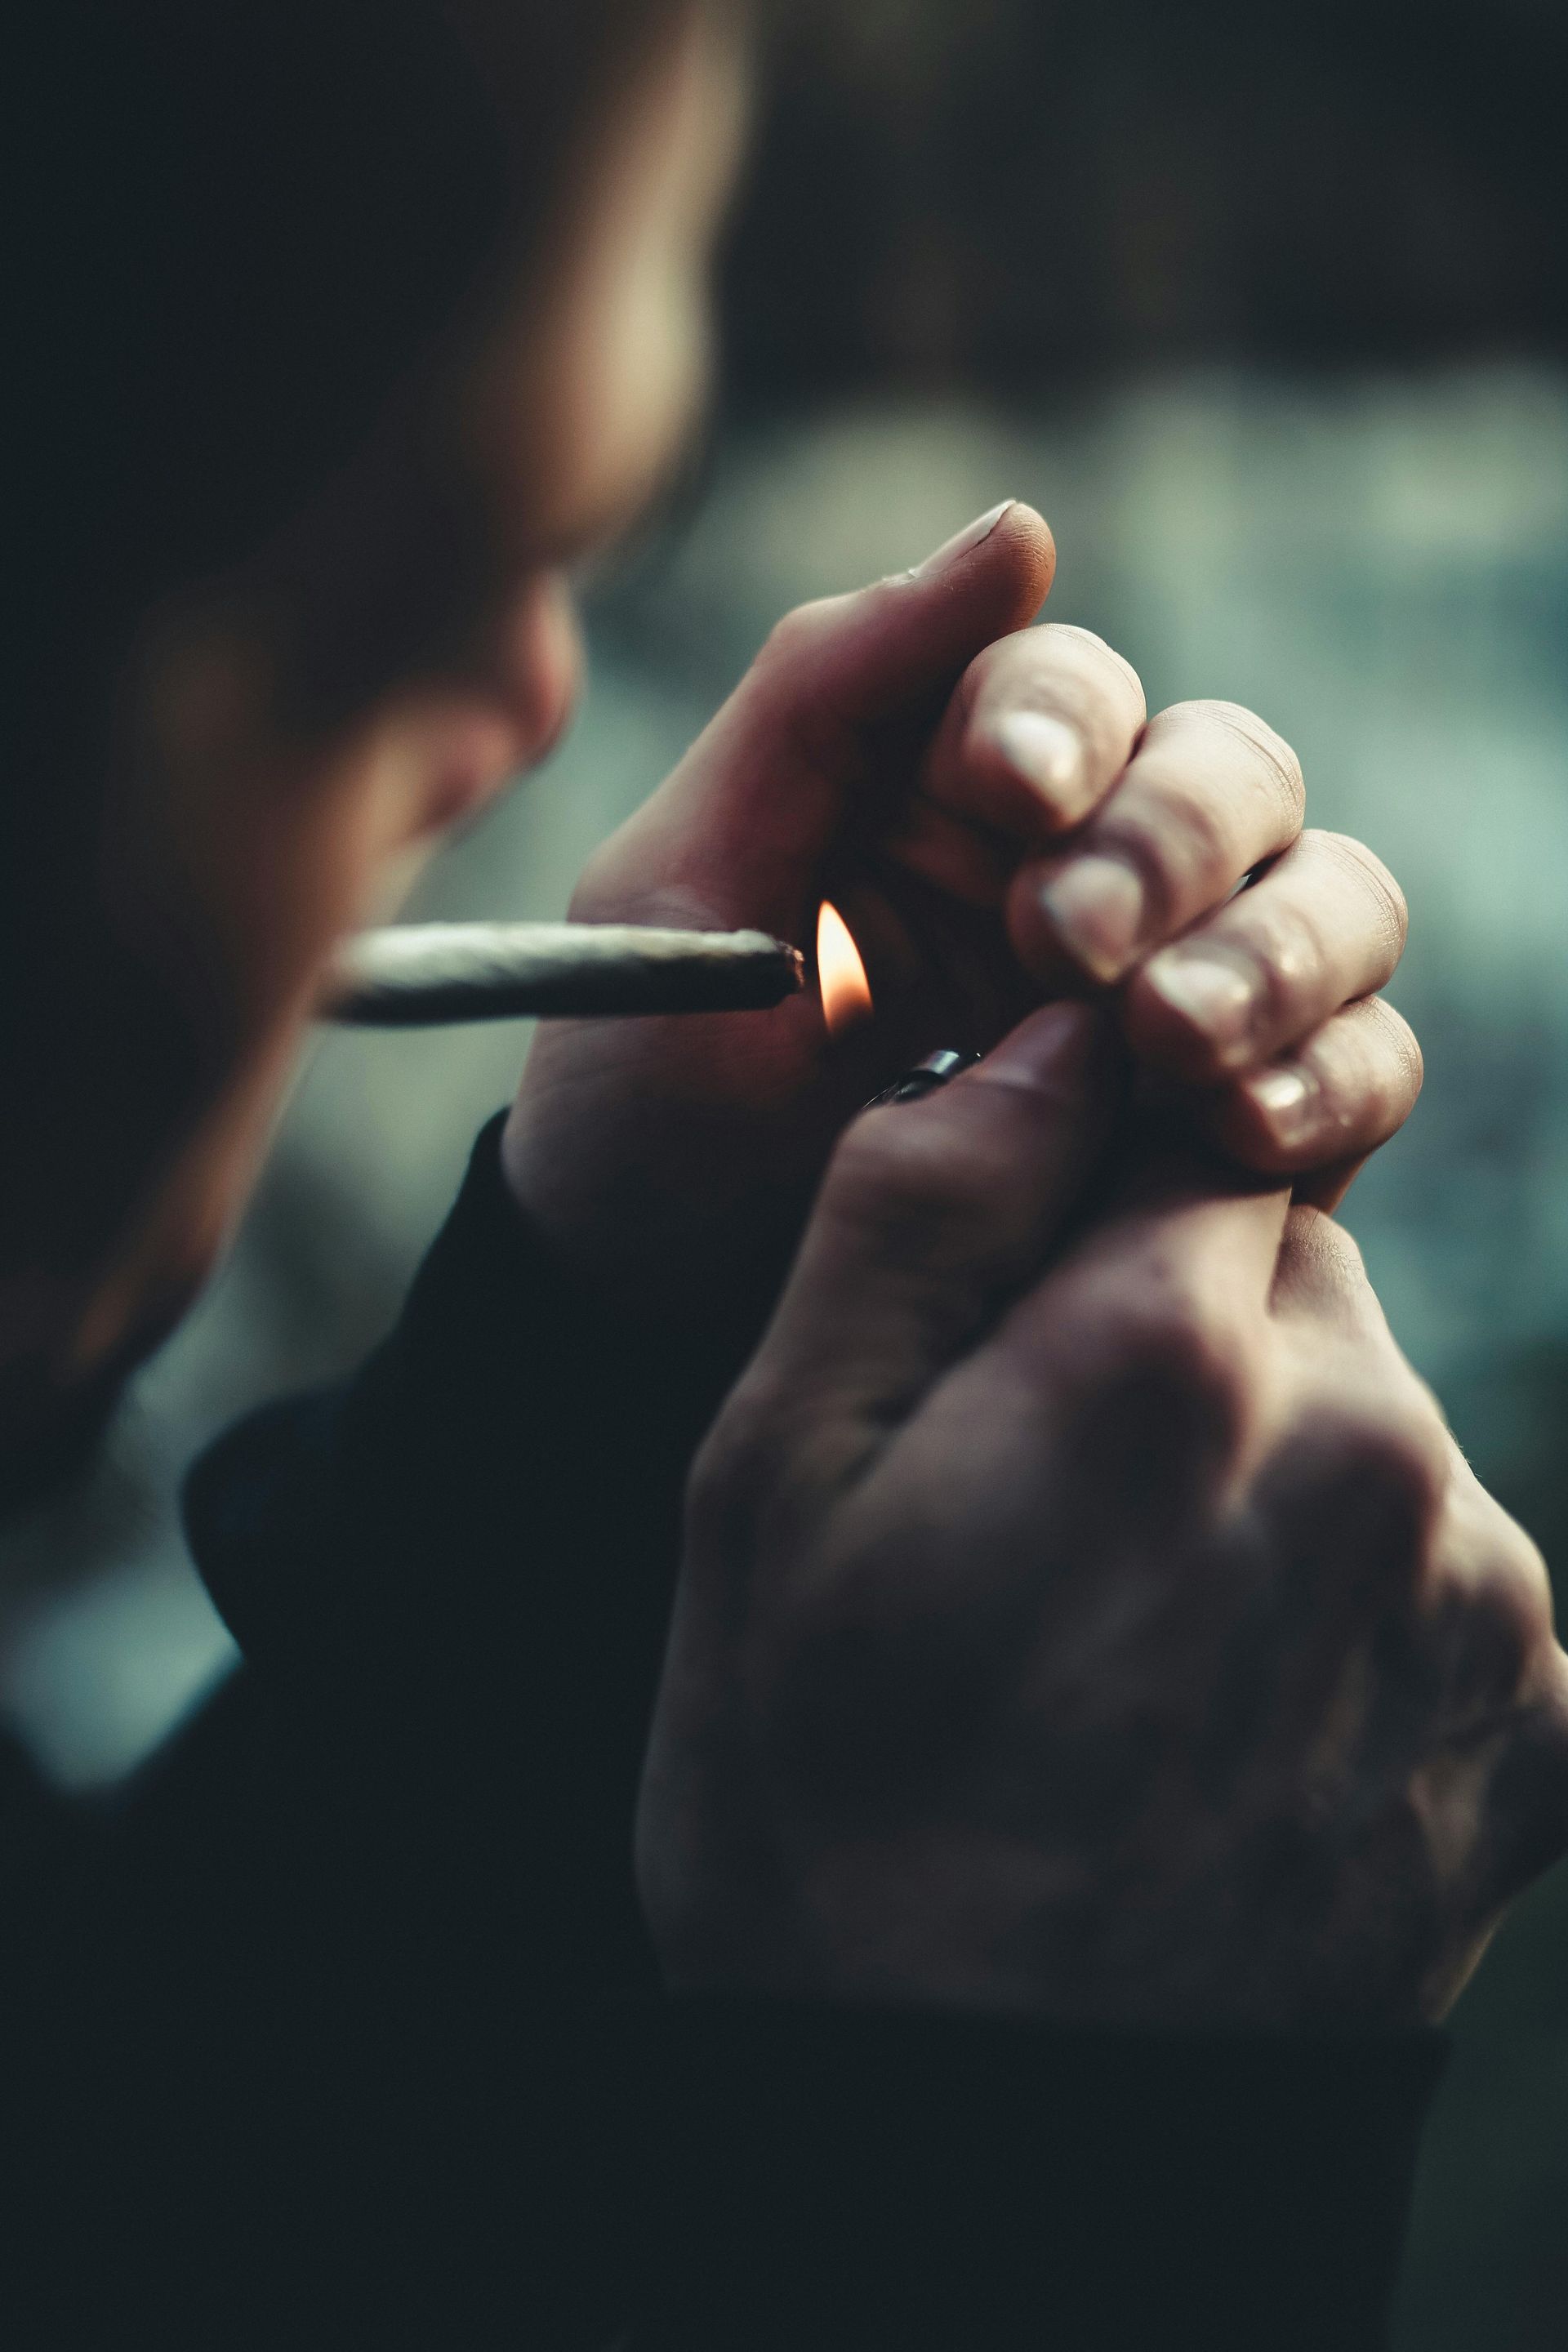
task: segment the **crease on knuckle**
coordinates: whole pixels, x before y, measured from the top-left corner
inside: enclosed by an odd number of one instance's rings
[[[952,696],[958,714],[964,719],[988,712],[994,705],[1004,709],[1033,705],[1037,699],[1039,646],[1047,634],[1041,626],[1029,626],[990,643],[968,662]]]
[[[1095,656],[1107,658],[1120,679],[1130,689],[1140,722],[1147,713],[1147,701],[1142,679],[1131,662],[1116,648],[1096,633],[1079,625],[1066,623],[1047,623],[1039,633],[1042,636],[1071,639],[1090,649]]]
[[[1306,786],[1300,761],[1292,746],[1256,713],[1243,706],[1221,699],[1205,698],[1173,706],[1171,714],[1216,727],[1245,747],[1260,765],[1274,799],[1288,839],[1300,832],[1306,802]]]
[[[1420,1095],[1425,1080],[1424,1055],[1415,1032],[1393,1005],[1380,996],[1364,1000],[1363,1008],[1355,1008],[1371,1033],[1370,1042],[1379,1055],[1392,1053],[1398,1065],[1403,1084],[1402,1092],[1413,1101]]]
[[[1246,957],[1257,981],[1261,999],[1259,1026],[1271,1034],[1300,1024],[1299,1004],[1302,990],[1310,990],[1326,962],[1324,943],[1317,925],[1301,907],[1289,904],[1263,910],[1247,908],[1246,893],[1236,903],[1237,910],[1231,923],[1222,922],[1214,928],[1216,942],[1234,945],[1237,952]]]
[[[1388,950],[1392,966],[1400,960],[1408,934],[1408,905],[1403,889],[1384,862],[1363,844],[1352,836],[1316,828],[1310,836],[1312,847],[1333,861],[1357,883],[1363,898],[1370,901],[1379,928],[1381,943]]]
[[[1138,874],[1151,909],[1149,934],[1161,935],[1173,924],[1185,923],[1209,901],[1215,876],[1234,871],[1234,845],[1228,814],[1210,800],[1183,797],[1178,803],[1142,809],[1131,814],[1118,809],[1113,801],[1103,823],[1096,830],[1092,845],[1121,857]]]

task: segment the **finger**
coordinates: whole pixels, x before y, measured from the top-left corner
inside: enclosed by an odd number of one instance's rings
[[[1287,1336],[1302,1390],[1330,1402],[1336,1425],[1352,1426],[1363,1420],[1377,1427],[1390,1412],[1441,1433],[1444,1464],[1441,1488],[1446,1494],[1455,1462],[1469,1470],[1448,1432],[1441,1402],[1411,1364],[1396,1341],[1353,1237],[1329,1214],[1314,1207],[1292,1204],[1282,1237],[1270,1301],[1270,1315]],[[1348,1411],[1346,1398],[1362,1391],[1376,1401],[1376,1412]]]
[[[1380,1302],[1366,1273],[1362,1254],[1352,1236],[1319,1208],[1296,1204],[1290,1210],[1281,1241],[1270,1301],[1271,1313],[1282,1319],[1300,1319],[1353,1341],[1394,1345]]]
[[[1067,848],[1021,869],[1008,893],[1008,922],[1015,947],[1028,970],[1047,985],[1117,982],[1138,962],[1222,904],[1252,867],[1286,848],[1300,831],[1304,790],[1296,757],[1275,733],[1248,711],[1223,703],[1188,703],[1165,710],[1152,719],[1118,786]]]
[[[838,838],[847,807],[876,776],[879,739],[885,730],[909,730],[910,764],[964,669],[984,645],[1026,623],[1048,592],[1056,557],[1049,530],[1034,509],[1010,500],[962,532],[916,569],[854,593],[801,607],[780,623],[745,679],[668,782],[617,838],[616,907],[626,908],[626,872],[647,876],[636,910],[792,930]]]
[[[856,1448],[868,1429],[883,1435],[1035,1270],[1076,1201],[1109,1130],[1118,1090],[1118,1060],[1107,1024],[1085,1006],[1058,1005],[1033,1014],[981,1064],[922,1102],[869,1111],[848,1133],[829,1171],[796,1268],[758,1362],[770,1398],[783,1391],[796,1401],[832,1393],[835,1423]]]
[[[1414,1376],[1390,1381],[1383,1359],[1352,1344],[1303,1359],[1284,1414],[1285,1438],[1255,1479],[1252,1500],[1272,1568],[1265,1588],[1253,1595],[1253,1641],[1235,1661],[1230,1705],[1247,1711],[1264,1730],[1263,1764],[1298,1774],[1304,1750],[1324,1790],[1342,1785],[1368,1750],[1368,1714],[1376,1698],[1377,1677],[1368,1673],[1369,1650],[1381,1642],[1386,1673],[1392,1628],[1404,1634],[1428,1573],[1451,1475],[1450,1451],[1440,1421]]]
[[[1483,1919],[1561,1855],[1568,1843],[1568,1661],[1554,1636],[1551,1585],[1544,1559],[1529,1535],[1482,1486],[1450,1437],[1450,1476],[1423,1611],[1426,1662],[1442,1700],[1444,1730],[1453,1759],[1446,1794],[1465,1826],[1485,1822],[1473,1886],[1478,1916]]]
[[[1409,921],[1404,894],[1381,861],[1356,841],[1335,834],[1309,829],[1259,878],[1144,964],[1126,984],[1125,1031],[1138,1056],[1182,1079],[1207,1085],[1274,1058],[1350,1002],[1370,996],[1389,981],[1404,950]]]
[[[998,1342],[1025,1356],[1042,1349],[1048,1356],[1089,1360],[1107,1335],[1114,1347],[1125,1337],[1155,1350],[1167,1332],[1179,1357],[1188,1345],[1262,1320],[1271,1293],[1282,1234],[1290,1206],[1288,1192],[1226,1182],[1223,1175],[1181,1160],[1156,1172],[1082,1237],[1066,1260],[1016,1309]]]
[[[1047,1399],[1058,1442],[1053,1449],[1025,1437],[1015,1475],[1029,1477],[1026,1454],[1042,1480],[1042,1508],[1052,1482],[1070,1491],[1069,1519],[1085,1541],[1100,1521],[1173,1528],[1235,1471],[1267,1393],[1268,1303],[1288,1196],[1228,1185],[1186,1163],[1145,1181],[1137,1198],[1098,1225],[1002,1319],[989,1341],[944,1381],[923,1417],[935,1433],[944,1413],[977,1425],[1037,1427]]]
[[[1147,714],[1141,681],[1129,664],[1099,636],[1076,626],[1044,625],[1003,639],[980,652],[965,672],[942,719],[921,774],[922,800],[969,825],[1032,844],[1079,823],[1101,802],[1126,766]]]
[[[1422,1089],[1423,1064],[1420,1047],[1409,1025],[1386,1000],[1377,996],[1349,1006],[1292,1048],[1289,1055],[1201,1099],[1197,1114],[1216,1144],[1243,1166],[1269,1176],[1298,1175],[1321,1168],[1334,1171],[1342,1194],[1351,1169],[1395,1133],[1409,1117]]]

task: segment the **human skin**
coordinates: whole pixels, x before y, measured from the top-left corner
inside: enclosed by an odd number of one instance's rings
[[[1540,1555],[1475,1480],[1387,1329],[1351,1242],[1322,1213],[1158,1145],[1128,1156],[1108,1198],[1101,1155],[1115,1106],[1115,1063],[1093,1013],[1061,1006],[1028,1017],[983,1065],[928,1100],[862,1117],[838,1149],[776,1318],[705,1445],[691,1483],[686,1556],[643,1795],[637,1847],[646,1912],[672,1983],[834,2000],[897,2000],[1146,2028],[1400,2028],[1443,2014],[1502,1907],[1568,1841],[1568,1678]]]
[[[566,568],[642,509],[689,436],[707,380],[709,259],[737,153],[745,100],[742,56],[726,10],[693,5],[587,128],[545,250],[495,257],[457,327],[413,383],[388,390],[387,411],[350,470],[272,542],[142,617],[116,685],[110,770],[92,841],[27,883],[49,905],[28,1000],[54,1009],[41,1056],[18,1022],[0,1047],[9,1117],[0,1210],[0,1444],[21,1478],[63,1431],[106,1410],[123,1375],[177,1320],[220,1249],[250,1186],[333,944],[387,905],[450,827],[546,754],[570,716],[582,661]],[[101,676],[81,677],[81,701],[95,709],[109,692]]]
[[[22,1474],[57,1430],[106,1411],[123,1375],[176,1322],[220,1249],[251,1183],[332,945],[388,899],[449,826],[546,754],[569,716],[581,661],[564,568],[641,509],[688,437],[706,380],[708,259],[741,140],[745,71],[726,12],[694,6],[590,128],[543,260],[492,268],[485,293],[329,497],[230,573],[149,613],[125,659],[110,781],[94,854],[30,882],[58,903],[30,979],[36,1000],[63,1006],[42,1066],[20,1043],[3,1071],[15,1117],[0,1192],[0,1432]],[[576,908],[730,920],[725,907],[788,901],[777,927],[810,934],[806,873],[847,840],[847,772],[901,735],[913,758],[973,656],[1031,618],[1048,582],[1052,548],[1040,520],[1015,508],[991,536],[944,632],[891,589],[868,643],[837,607],[791,617],[748,686],[643,819],[595,863]],[[668,1150],[673,1121],[721,1127],[740,1147],[722,1155],[726,1216],[765,1228],[779,1130],[789,1130],[788,1225],[872,1059],[932,1042],[913,996],[888,987],[886,948],[924,960],[963,928],[981,943],[987,998],[1019,989],[994,907],[963,905],[977,827],[962,823],[937,860],[938,923],[879,934],[886,897],[845,876],[884,997],[875,1036],[827,1055],[809,1005],[780,1024],[613,1032],[542,1042],[507,1154],[521,1197],[566,1251],[617,1275],[619,1219],[560,1221],[546,1160],[603,1199],[608,1167],[642,1203],[640,1271],[677,1267],[700,1197],[689,1161]],[[1347,1129],[1369,1143],[1390,1129],[1412,1097],[1413,1053],[1376,1014]],[[1100,675],[1065,712],[1097,737],[1086,778],[1102,791],[1115,743],[1131,740],[1124,669],[1099,650]],[[929,804],[997,792],[997,756],[977,735],[949,746]],[[813,723],[835,738],[831,756],[765,770],[786,838],[756,824],[762,753],[805,743]],[[997,723],[1042,688],[1002,653],[985,702]],[[758,1120],[752,1077],[785,1039],[788,1071],[770,1114]],[[1266,1113],[1237,1098],[1233,1144],[1248,1158],[1269,1147]],[[856,714],[868,656],[885,677],[882,709]],[[993,1011],[938,989],[923,1006],[933,1016]],[[1292,1167],[1317,1162],[1321,1139],[1308,1135],[1283,1153]],[[931,845],[914,841],[901,870],[916,887]],[[1324,894],[1323,921],[1356,927],[1353,886],[1340,913]],[[1192,744],[1188,791],[1202,791],[1203,745]],[[637,1147],[642,1100],[660,1106]]]
[[[806,938],[821,889],[831,889],[862,939],[879,1000],[876,1022],[830,1045],[810,995],[772,1017],[562,1027],[541,1038],[505,1139],[505,1169],[525,1211],[580,1278],[614,1286],[630,1312],[698,1300],[742,1353],[755,1341],[834,1141],[858,1102],[902,1061],[941,1041],[994,1045],[1043,994],[1095,992],[1149,1073],[1185,1086],[1190,1114],[1241,1160],[1330,1199],[1350,1163],[1405,1117],[1419,1075],[1409,1034],[1374,999],[1404,938],[1398,893],[1365,852],[1300,835],[1300,782],[1289,752],[1260,720],[1226,706],[1188,705],[1148,722],[1129,666],[1082,631],[1028,628],[1048,586],[1054,551],[1041,519],[1013,504],[909,576],[792,615],[669,784],[592,865],[576,913],[767,924]],[[0,1304],[0,1420],[12,1452],[26,1450],[153,1345],[194,1292],[244,1197],[331,949],[503,775],[541,760],[568,716],[580,658],[563,568],[642,505],[686,435],[704,379],[706,261],[736,145],[742,85],[731,40],[699,10],[595,126],[551,265],[497,289],[328,500],[249,563],[150,614],[128,655],[99,856],[62,887],[61,962],[33,976],[80,1016],[44,1093],[12,1086]],[[1040,1152],[1079,1154],[1100,1131],[1093,1101],[1057,1090]],[[1206,991],[1160,957],[1176,937],[1214,950]],[[919,1124],[882,1163],[894,1223]],[[662,1882],[653,1891],[677,1973],[682,1933]],[[1316,1097],[1269,1089],[1289,1064],[1316,1076]],[[894,1906],[933,1888],[919,1874],[882,1882]],[[703,1865],[703,1901],[723,1901],[723,1872]],[[693,1759],[713,1753],[708,1724],[692,1719]],[[1231,885],[1262,863],[1266,877],[1233,904]]]
[[[1182,1087],[1198,1128],[1245,1167],[1299,1177],[1301,1198],[1332,1202],[1357,1160],[1403,1123],[1421,1085],[1420,1055],[1407,1026],[1378,996],[1405,944],[1405,905],[1390,875],[1360,844],[1303,829],[1303,784],[1294,753],[1261,719],[1227,703],[1189,702],[1148,718],[1136,673],[1098,637],[1073,626],[1027,626],[1051,583],[1056,551],[1041,518],[1017,503],[981,520],[913,572],[791,614],[672,779],[592,859],[573,904],[581,919],[756,926],[809,942],[824,895],[843,910],[868,966],[876,1018],[842,1037],[828,1035],[813,992],[763,1018],[552,1024],[538,1034],[502,1148],[515,1193],[583,1276],[653,1317],[679,1318],[722,1276],[742,1324],[775,1289],[811,1191],[845,1118],[898,1069],[940,1044],[984,1049],[1046,996],[1090,992],[1114,1004],[1121,1034],[1152,1082]]]

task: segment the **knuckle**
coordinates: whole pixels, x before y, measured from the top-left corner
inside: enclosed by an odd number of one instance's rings
[[[1378,1433],[1368,1461],[1371,1473],[1405,1510],[1415,1529],[1427,1529],[1436,1523],[1449,1484],[1450,1465],[1447,1435],[1439,1414],[1424,1393],[1405,1412]]]
[[[690,1556],[739,1564],[754,1553],[774,1478],[772,1451],[756,1444],[757,1433],[745,1430],[727,1417],[706,1437],[687,1475],[684,1515],[687,1547]]]
[[[1124,805],[1115,799],[1091,836],[1093,845],[1121,857],[1137,874],[1148,905],[1151,931],[1161,936],[1174,923],[1184,923],[1207,901],[1216,877],[1233,867],[1230,829],[1225,811],[1199,794],[1161,793],[1158,801]]]
[[[1003,698],[1015,689],[1031,683],[1038,668],[1037,660],[1029,658],[1034,650],[1032,642],[1044,635],[1043,630],[1030,629],[992,642],[972,658],[960,679],[954,698],[959,713],[966,716],[993,698]]]
[[[758,656],[759,666],[766,670],[789,669],[816,654],[833,627],[844,600],[826,597],[793,608],[774,623]]]
[[[1568,1656],[1553,1635],[1549,1635],[1532,1666],[1531,1736],[1531,1759],[1543,1795],[1551,1796],[1555,1821],[1555,1852],[1568,1846]]]
[[[765,1559],[788,1559],[805,1539],[841,1467],[841,1452],[823,1441],[837,1427],[813,1382],[800,1381],[784,1352],[766,1346],[732,1393],[690,1464],[683,1496],[688,1555],[739,1575]]]
[[[1247,1348],[1235,1325],[1205,1298],[1170,1281],[1147,1285],[1143,1294],[1096,1316],[1078,1351],[1080,1382],[1121,1409],[1135,1398],[1147,1409],[1186,1430],[1208,1450],[1229,1455],[1239,1444],[1248,1420],[1251,1376]]]
[[[1217,800],[1194,792],[1171,809],[1151,813],[1148,821],[1129,829],[1127,847],[1162,903],[1166,917],[1185,914],[1206,900],[1218,877],[1231,877],[1235,869],[1234,833],[1229,813]]]
[[[758,1364],[732,1394],[696,1454],[688,1478],[689,1509],[725,1520],[742,1508],[754,1509],[772,1486],[782,1450],[781,1422],[774,1385]]]
[[[1520,1644],[1521,1667],[1538,1652],[1554,1643],[1553,1605],[1549,1573],[1543,1554],[1523,1528],[1510,1522],[1508,1537],[1498,1538],[1490,1591]]]
[[[1036,633],[1042,641],[1067,642],[1087,650],[1094,660],[1109,667],[1120,687],[1130,694],[1140,714],[1146,712],[1147,703],[1142,682],[1137,671],[1125,656],[1096,633],[1079,625],[1064,623],[1049,623]]]
[[[1522,1652],[1546,1654],[1554,1648],[1552,1594],[1544,1554],[1521,1524],[1479,1483],[1455,1443],[1450,1439],[1451,1486],[1440,1556],[1434,1578],[1434,1592],[1456,1595],[1460,1607],[1483,1626],[1495,1620],[1517,1638]]]
[[[1398,1065],[1402,1090],[1413,1102],[1421,1093],[1425,1077],[1424,1055],[1418,1038],[1408,1022],[1384,998],[1369,999],[1365,1016],[1374,1032],[1379,1049],[1392,1055]]]
[[[1526,1545],[1498,1549],[1479,1574],[1471,1563],[1464,1570],[1438,1576],[1425,1598],[1424,1616],[1429,1654],[1447,1716],[1460,1724],[1515,1703],[1532,1663],[1552,1644],[1551,1604],[1543,1561]]]
[[[1016,1164],[981,1131],[957,1139],[949,1122],[933,1117],[920,1118],[908,1109],[865,1116],[839,1145],[824,1194],[824,1213],[884,1259],[902,1264],[919,1258],[938,1272],[959,1253],[969,1237],[992,1222],[1016,1178]]]
[[[1291,835],[1299,831],[1306,800],[1306,786],[1301,763],[1292,746],[1256,713],[1243,706],[1221,699],[1205,698],[1175,706],[1173,711],[1184,719],[1218,729],[1242,743],[1254,756],[1265,781],[1278,800],[1279,812]]]
[[[1334,860],[1352,876],[1370,901],[1381,932],[1396,962],[1402,953],[1408,934],[1409,918],[1406,896],[1390,870],[1375,854],[1355,837],[1335,832],[1314,830],[1310,838],[1313,846]]]
[[[1247,893],[1230,919],[1255,972],[1261,997],[1261,1024],[1271,1032],[1288,1033],[1293,1024],[1299,1029],[1303,995],[1309,1003],[1326,962],[1324,942],[1309,912],[1295,902],[1267,904],[1263,893]],[[1216,926],[1216,936],[1226,937],[1226,925]],[[1258,903],[1248,908],[1246,897],[1255,898]]]
[[[1354,1501],[1358,1520],[1387,1529],[1390,1537],[1389,1558],[1416,1570],[1444,1503],[1451,1479],[1450,1443],[1439,1412],[1424,1385],[1410,1372],[1403,1397],[1389,1394],[1387,1385],[1355,1406],[1340,1395],[1306,1417],[1305,1436],[1313,1461],[1314,1481],[1321,1492],[1337,1487]]]
[[[1549,1569],[1543,1551],[1522,1526],[1500,1510],[1507,1525],[1499,1543],[1500,1566],[1510,1580],[1519,1604],[1522,1605],[1533,1641],[1545,1644],[1554,1641],[1554,1605]]]

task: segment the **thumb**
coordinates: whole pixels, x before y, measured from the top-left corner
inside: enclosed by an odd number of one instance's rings
[[[757,1406],[787,1396],[792,1424],[804,1417],[820,1428],[812,1459],[833,1463],[832,1478],[893,1435],[926,1391],[993,1327],[999,1312],[1032,1283],[1075,1207],[1107,1139],[1120,1092],[1120,1056],[1108,1019],[1082,1004],[1061,1003],[1032,1014],[982,1063],[921,1102],[871,1110],[855,1124],[837,1150],[773,1328],[741,1390]]]
[[[936,725],[954,687],[977,652],[1029,623],[1048,592],[1057,559],[1049,528],[1034,509],[1010,499],[965,528],[917,567],[852,593],[801,606],[781,621],[743,681],[671,777],[618,837],[644,886],[643,902],[701,908],[721,920],[787,927],[798,919],[803,898],[816,889],[851,801],[871,781],[887,730],[907,728],[914,740]]]
[[[744,715],[753,723],[805,721],[822,750],[836,749],[835,739],[886,724],[934,703],[941,707],[973,657],[998,638],[1012,634],[1033,619],[1052,586],[1056,560],[1055,542],[1045,520],[1030,507],[1009,499],[968,525],[915,567],[852,593],[800,606],[782,622],[735,700],[750,705]]]

